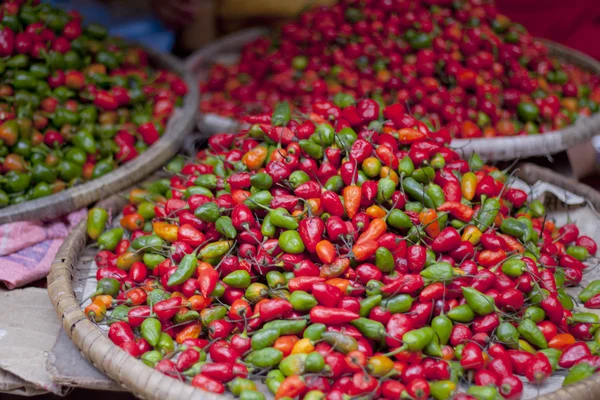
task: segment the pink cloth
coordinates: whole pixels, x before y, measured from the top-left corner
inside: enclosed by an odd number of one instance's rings
[[[52,262],[59,248],[68,234],[86,215],[87,210],[83,209],[74,212],[62,218],[47,223],[35,222],[17,222],[0,225],[0,282],[4,282],[8,289],[14,289],[43,278],[48,274]]]

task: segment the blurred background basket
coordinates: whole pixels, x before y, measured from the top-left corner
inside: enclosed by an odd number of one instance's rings
[[[184,63],[177,58],[168,54],[158,52],[151,49],[146,49],[152,65],[172,70],[184,77],[189,90],[183,101],[183,106],[175,110],[162,137],[145,151],[133,160],[119,167],[113,171],[101,177],[52,195],[0,209],[0,224],[17,221],[30,220],[50,220],[87,206],[101,199],[116,193],[134,184],[150,174],[163,165],[178,152],[186,137],[194,127],[195,116],[198,112],[198,87],[196,79],[185,69]]]
[[[548,155],[561,152],[579,143],[587,141],[600,132],[600,112],[588,117],[580,117],[576,123],[563,129],[536,135],[474,139],[453,139],[452,147],[460,149],[463,154],[468,155],[476,152],[487,161],[502,161]],[[211,65],[217,62],[228,64],[236,62],[244,45],[267,33],[266,29],[255,28],[238,32],[224,37],[215,41],[188,57],[186,61],[186,67],[197,79],[201,81],[207,78]],[[551,41],[544,41],[548,48],[550,54],[562,61],[568,62],[600,75],[600,62],[580,52]],[[239,123],[231,118],[224,117],[211,113],[198,116],[197,125],[204,137],[219,132],[231,132],[239,127]]]

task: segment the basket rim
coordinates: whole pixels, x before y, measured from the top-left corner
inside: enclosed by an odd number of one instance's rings
[[[165,399],[188,398],[206,400],[215,400],[230,399],[228,395],[219,395],[205,392],[188,384],[166,376],[133,357],[112,343],[104,333],[85,316],[74,294],[72,286],[73,270],[87,243],[86,222],[84,219],[67,238],[57,254],[48,277],[48,288],[49,296],[66,333],[77,346],[85,357],[98,369],[112,378],[119,384],[139,397],[151,399]],[[552,170],[529,163],[523,163],[518,166],[517,176],[531,184],[541,180],[560,186],[574,193],[585,197],[591,201],[594,206],[600,209],[600,192],[584,184],[558,174]],[[575,395],[579,396],[581,400],[594,399],[593,392],[600,392],[600,374],[595,374],[590,378],[539,397],[548,400],[559,399]],[[116,195],[101,201],[98,205],[109,208],[112,212],[118,212],[127,202],[124,196]],[[167,380],[162,388],[160,384],[163,380]]]
[[[199,95],[198,85],[194,76],[185,68],[183,60],[169,54],[156,51],[148,48],[144,48],[149,55],[154,64],[162,65],[179,74],[183,77],[188,87],[188,92],[183,99],[183,107],[178,109],[179,114],[165,133],[160,139],[132,161],[121,165],[106,175],[72,187],[55,194],[13,205],[0,209],[0,224],[19,221],[36,220],[47,220],[59,217],[73,211],[87,206],[113,193],[118,192],[144,178],[168,161],[178,151],[186,136],[194,127],[194,117],[198,113]]]
[[[480,153],[489,161],[501,161],[552,154],[566,150],[574,145],[592,138],[596,133],[600,132],[600,111],[588,117],[583,117],[576,122],[564,128],[536,135],[467,139],[452,139],[451,146],[462,149],[464,154]],[[239,46],[269,32],[268,28],[252,28],[227,35],[212,42],[205,47],[195,52],[185,60],[186,67],[196,76],[199,69],[225,49],[229,49],[233,46]],[[579,51],[547,39],[539,39],[547,46],[551,55],[560,59],[566,59],[586,70],[600,74],[600,62],[589,56]],[[238,129],[241,125],[237,120],[214,113],[205,113],[197,118],[197,125],[200,130],[208,134]]]

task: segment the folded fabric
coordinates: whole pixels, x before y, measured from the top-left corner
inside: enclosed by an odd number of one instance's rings
[[[87,210],[83,209],[56,220],[47,223],[27,221],[10,223],[0,226],[0,281],[4,283],[8,289],[14,289],[43,278],[48,274],[52,262],[64,239],[69,233],[86,215]]]

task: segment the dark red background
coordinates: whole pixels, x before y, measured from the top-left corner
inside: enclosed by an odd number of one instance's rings
[[[497,5],[501,13],[522,24],[534,35],[558,42],[583,52],[595,58],[600,60],[600,0],[497,0]]]

